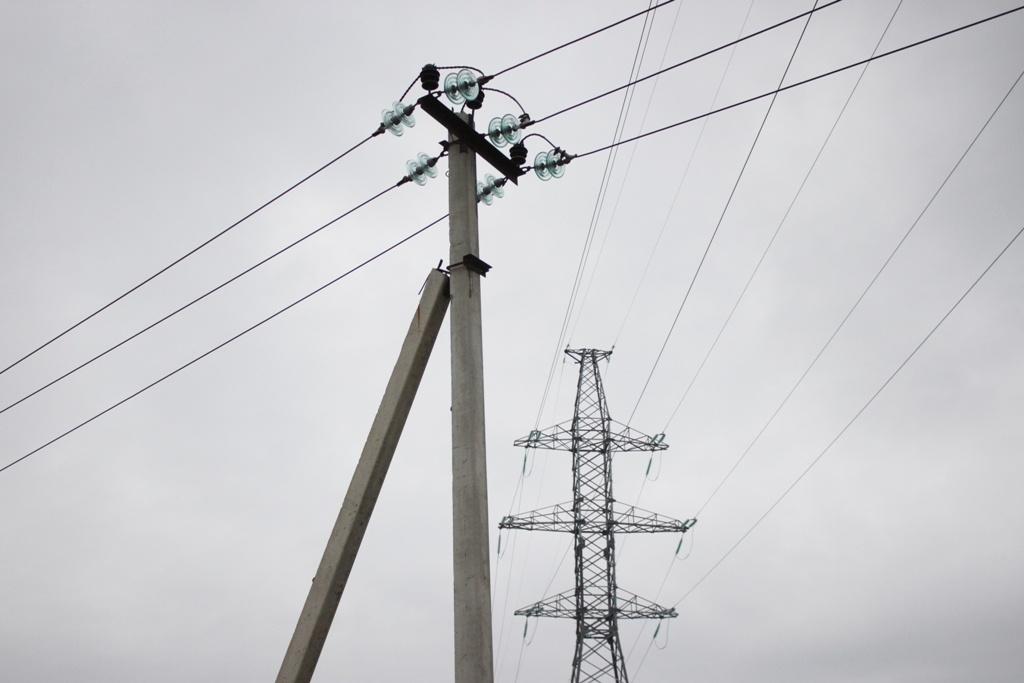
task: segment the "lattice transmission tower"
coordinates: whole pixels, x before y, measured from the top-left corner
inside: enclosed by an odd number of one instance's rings
[[[663,434],[650,437],[610,418],[598,362],[611,356],[611,351],[577,349],[564,351],[580,365],[573,418],[544,430],[534,430],[525,438],[515,441],[516,446],[572,452],[573,462],[573,498],[570,502],[504,518],[498,526],[503,529],[537,530],[573,533],[575,541],[575,588],[515,611],[515,615],[575,619],[576,637],[571,683],[611,682],[626,683],[628,679],[617,626],[618,619],[663,619],[677,616],[675,609],[663,607],[618,587],[616,580],[615,535],[619,533],[685,533],[697,520],[680,521],[616,502],[613,495],[612,456],[613,452],[660,451],[667,448]]]

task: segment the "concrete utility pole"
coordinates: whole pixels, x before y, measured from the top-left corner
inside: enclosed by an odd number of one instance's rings
[[[311,679],[391,461],[449,303],[449,281],[443,272],[434,269],[429,275],[419,303],[358,462],[336,522],[329,539],[277,677],[277,683],[307,683]]]
[[[476,184],[476,152],[450,135],[449,168],[451,340],[454,603],[454,683],[493,683],[493,668],[485,430],[481,309],[481,278],[489,267],[479,259]],[[472,125],[469,115],[459,114],[460,118]]]

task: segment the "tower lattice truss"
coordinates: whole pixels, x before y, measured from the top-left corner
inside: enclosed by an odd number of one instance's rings
[[[503,529],[542,530],[574,534],[575,588],[546,598],[516,611],[515,615],[575,619],[576,636],[571,683],[610,682],[625,683],[628,679],[617,626],[618,619],[663,619],[677,616],[675,609],[666,608],[616,586],[615,537],[617,533],[685,533],[697,520],[680,521],[618,502],[613,497],[612,452],[651,452],[665,450],[664,435],[648,436],[610,418],[598,362],[611,356],[610,350],[578,349],[565,351],[580,366],[573,419],[543,430],[535,430],[514,445],[573,453],[573,501],[505,518],[498,525]]]

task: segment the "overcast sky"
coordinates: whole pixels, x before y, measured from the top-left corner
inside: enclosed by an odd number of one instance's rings
[[[12,681],[266,681],[275,675],[427,272],[448,252],[443,225],[0,476],[0,678]],[[19,2],[0,2],[0,170],[0,367],[8,363],[240,217],[367,134],[424,63],[467,64],[492,72],[648,5],[629,3]],[[684,602],[633,681],[1017,681],[1024,677],[1024,507],[1019,490],[1024,472],[1024,244],[1016,244],[793,493]],[[643,489],[640,506],[683,519],[693,515],[796,381],[1024,67],[1024,12],[871,65],[754,281],[678,414],[667,421],[799,186],[860,71],[847,72],[779,96],[632,425],[671,444]],[[519,499],[512,498],[524,459],[511,442],[532,430],[604,167],[604,154],[571,163],[564,178],[543,184],[530,177],[480,214],[481,257],[494,267],[484,283],[484,331],[497,680],[526,682],[567,680],[574,632],[570,621],[531,622],[528,647],[515,609],[573,585],[565,535],[520,533],[497,547],[500,516],[571,499],[568,454],[532,455]],[[813,371],[705,511],[657,598],[670,606],[690,590],[840,430],[1024,223],[1024,85],[1010,97]],[[763,100],[710,118],[698,145],[699,122],[621,148],[568,343],[616,350],[605,374],[612,417],[627,420],[768,106]],[[319,665],[317,681],[447,681],[452,674],[449,344],[444,326]],[[423,188],[408,184],[71,378],[0,416],[0,451],[6,464],[447,211],[444,171]],[[400,139],[382,136],[110,310],[0,377],[4,406],[391,183],[418,152],[436,153],[441,127],[417,113],[417,126]],[[537,118],[627,80],[643,21],[635,21],[494,80]],[[786,80],[799,80],[870,55],[897,0],[846,0],[812,18]],[[719,45],[737,36],[750,0],[680,0],[656,13],[641,73]],[[707,111],[730,55],[725,51],[637,88],[625,127],[632,134]],[[737,48],[717,100],[723,105],[774,88],[802,27],[796,22]],[[894,47],[1014,6],[1013,0],[904,0],[881,47]],[[577,154],[610,142],[622,96],[613,96],[537,126],[551,140]],[[621,586],[654,599],[679,540],[658,535],[625,542],[617,571]],[[559,363],[541,426],[571,417],[575,368]],[[648,463],[641,454],[616,458],[616,497],[635,501]],[[810,1],[753,0],[747,31],[807,10]],[[512,102],[490,93],[481,118],[515,111]],[[627,661],[635,671],[654,631],[648,626]],[[662,225],[665,230],[629,316],[627,311]],[[629,652],[641,624],[620,628]]]

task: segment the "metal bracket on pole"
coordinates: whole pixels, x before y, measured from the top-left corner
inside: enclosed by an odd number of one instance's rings
[[[460,262],[449,264],[449,269],[459,266],[464,267],[473,272],[485,277],[492,267],[474,254],[466,254]]]
[[[457,141],[466,145],[492,166],[503,176],[518,185],[518,177],[524,174],[521,168],[494,146],[490,144],[485,136],[474,129],[472,125],[450,109],[433,96],[428,94],[418,99],[418,104],[421,110],[433,118],[448,130],[453,140]]]
[[[353,475],[276,680],[280,683],[307,683],[311,679],[386,475],[450,301],[449,277],[441,270],[432,270],[422,290],[421,297]]]

